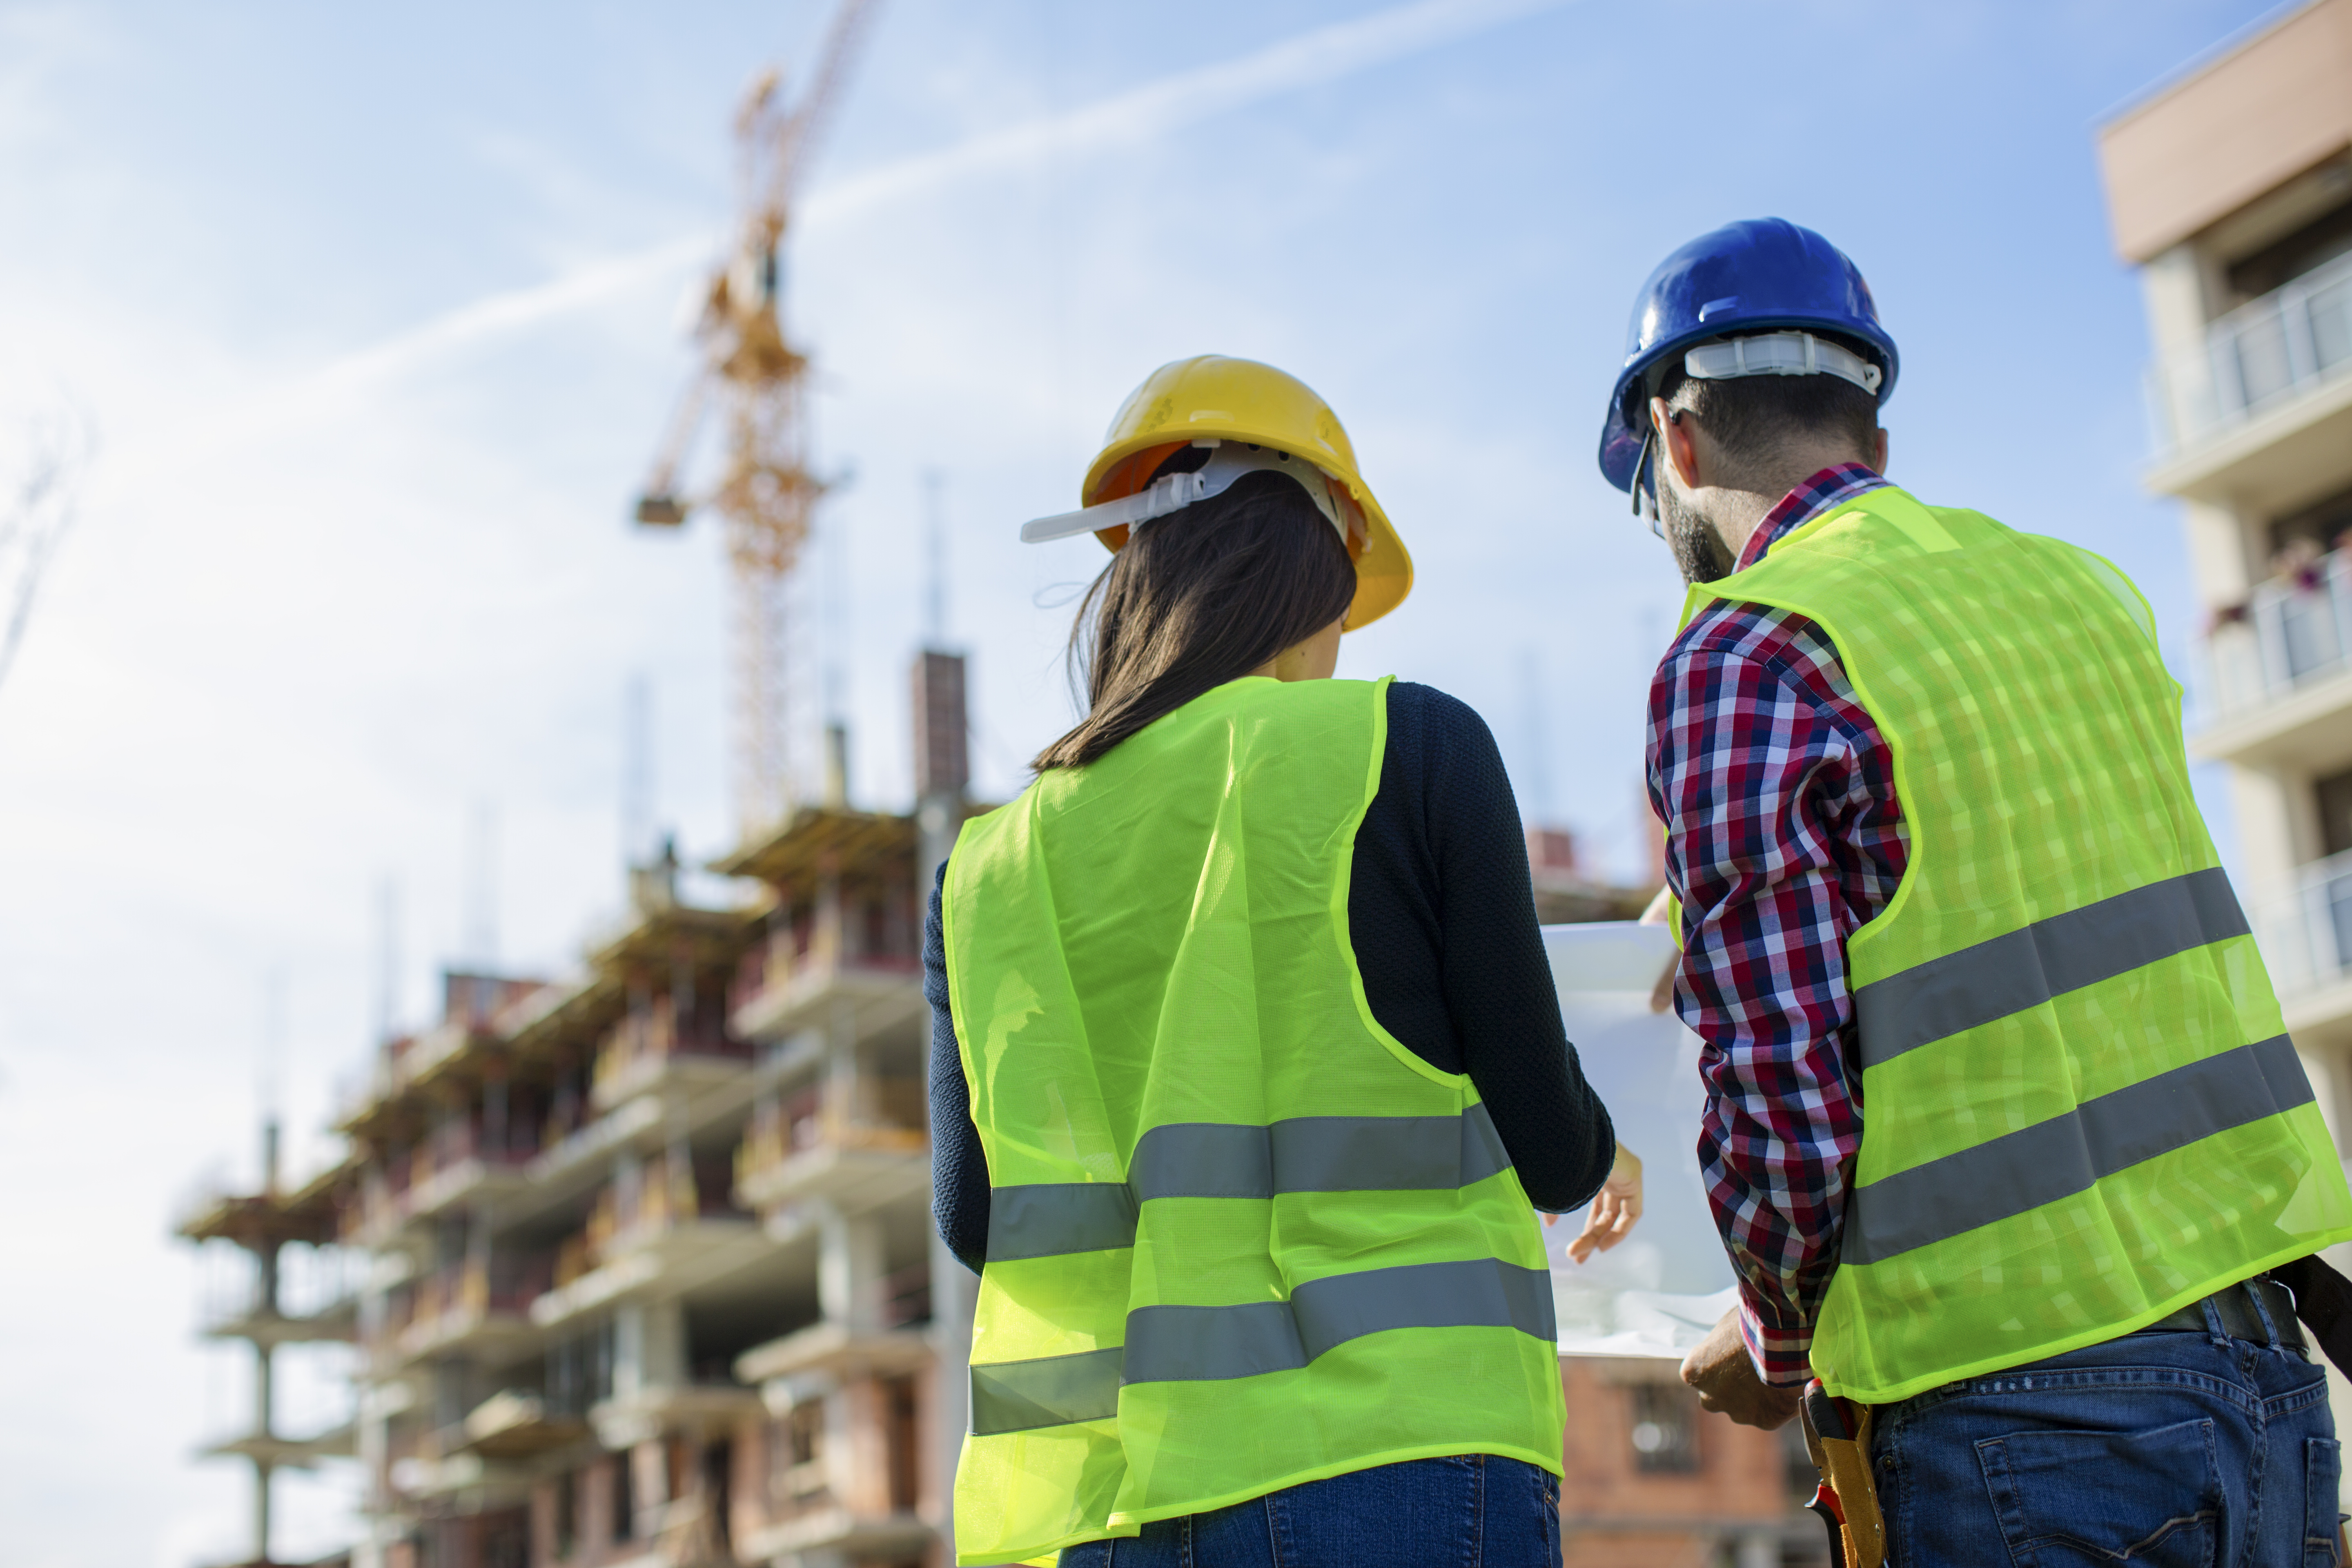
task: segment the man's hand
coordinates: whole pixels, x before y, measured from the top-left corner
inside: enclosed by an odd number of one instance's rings
[[[1677,950],[1673,952],[1653,987],[1650,1002],[1651,1012],[1660,1014],[1668,1012],[1674,1004],[1675,990],[1682,955]],[[1663,925],[1668,922],[1672,888],[1663,885],[1636,921],[1641,925]]]
[[[1650,997],[1650,1010],[1654,1014],[1664,1014],[1673,1009],[1681,959],[1681,953],[1677,952],[1670,957],[1654,984]]]
[[[1697,1391],[1703,1410],[1725,1414],[1735,1422],[1766,1430],[1779,1429],[1798,1414],[1801,1389],[1768,1384],[1759,1376],[1740,1333],[1737,1307],[1720,1320],[1705,1342],[1684,1359],[1680,1373],[1685,1384]]]
[[[1643,1212],[1642,1161],[1621,1144],[1617,1149],[1612,1171],[1591,1205],[1584,1229],[1568,1247],[1568,1255],[1574,1263],[1582,1264],[1597,1251],[1607,1251],[1628,1235]]]

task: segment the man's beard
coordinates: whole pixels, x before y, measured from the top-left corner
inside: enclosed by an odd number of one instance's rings
[[[1738,566],[1718,533],[1707,520],[1664,483],[1655,488],[1655,499],[1672,551],[1686,584],[1711,583],[1730,575]]]

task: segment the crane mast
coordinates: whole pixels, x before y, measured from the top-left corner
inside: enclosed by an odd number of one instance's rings
[[[784,329],[782,250],[797,186],[840,100],[879,0],[844,0],[835,13],[804,89],[788,102],[782,73],[771,68],[755,79],[736,117],[739,220],[730,251],[710,274],[694,334],[702,360],[677,405],[635,510],[639,525],[677,528],[698,507],[713,508],[722,520],[730,578],[733,680],[732,772],[739,828],[748,835],[780,819],[792,805],[793,776],[789,713],[788,590],[825,484],[810,468],[806,357],[793,347]],[[697,436],[715,404],[723,422],[723,467],[705,494],[689,495],[680,480]]]

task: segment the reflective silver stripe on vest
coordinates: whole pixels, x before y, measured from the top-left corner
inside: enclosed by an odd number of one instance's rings
[[[973,1364],[971,1368],[971,1432],[977,1436],[1116,1417],[1123,1350],[1116,1346],[1087,1352],[1009,1363]]]
[[[1859,1052],[1864,1068],[1879,1066],[1906,1051],[2034,1007],[2063,994],[2211,943],[2248,934],[2251,929],[2222,869],[2216,868],[2158,882],[2055,916],[1861,986],[1854,993]]]
[[[2309,1102],[2315,1097],[2289,1037],[2281,1036],[2205,1058],[2082,1103],[2071,1111],[1852,1190],[1848,1200],[1841,1259],[1845,1264],[1874,1264],[2076,1194],[2144,1161]]]
[[[1006,1261],[1131,1247],[1136,1226],[1136,1199],[1127,1185],[1116,1183],[1034,1184],[991,1189],[986,1257],[989,1261]]]
[[[1325,1352],[1358,1337],[1403,1328],[1488,1327],[1514,1329],[1547,1342],[1557,1341],[1549,1273],[1489,1259],[1394,1267],[1325,1278],[1297,1286],[1288,1300],[1221,1307],[1155,1306],[1136,1309],[1128,1315],[1124,1379],[1128,1384],[1231,1379],[1304,1367]]]
[[[1303,1368],[1323,1353],[1352,1340],[1391,1330],[1485,1327],[1516,1330],[1549,1344],[1558,1340],[1549,1271],[1483,1259],[1403,1266],[1326,1278],[1298,1286],[1289,1300],[1220,1307],[1158,1306],[1137,1309],[1127,1317],[1127,1346],[1072,1355],[971,1366],[971,1432],[986,1436],[1115,1416],[1121,1384],[1224,1380]]]
[[[1268,1126],[1171,1122],[1145,1132],[1129,1162],[1129,1183],[1035,1184],[992,1188],[987,1257],[992,1261],[1010,1261],[1131,1246],[1139,1203],[1164,1197],[1271,1198],[1280,1194],[1358,1191],[1452,1190],[1483,1181],[1509,1167],[1510,1163],[1483,1102],[1454,1117],[1318,1117],[1289,1119]]]

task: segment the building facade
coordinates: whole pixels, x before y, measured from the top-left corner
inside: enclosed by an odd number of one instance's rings
[[[2154,353],[2147,384],[2158,449],[2148,486],[2179,500],[2205,625],[2192,670],[2191,755],[2226,764],[2245,871],[2241,893],[2331,1128],[2342,1145],[2352,1085],[2352,0],[2313,0],[2169,83],[2102,127],[2100,147],[2116,247],[2139,271]]]

